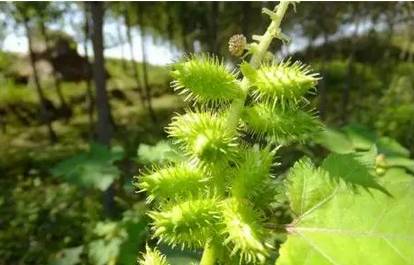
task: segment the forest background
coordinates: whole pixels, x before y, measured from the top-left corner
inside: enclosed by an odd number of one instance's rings
[[[133,264],[149,239],[144,195],[136,193],[132,183],[133,176],[150,163],[165,160],[167,156],[177,155],[166,137],[164,129],[174,112],[183,112],[185,104],[181,97],[174,95],[170,84],[169,65],[187,54],[205,52],[223,56],[227,65],[237,65],[241,60],[230,55],[227,44],[230,37],[240,33],[251,39],[252,34],[260,34],[266,27],[266,17],[258,15],[263,7],[273,8],[274,2],[36,2],[5,2],[0,4],[0,126],[0,264]],[[313,66],[322,76],[315,95],[308,98],[329,129],[315,143],[297,144],[283,148],[279,156],[285,166],[289,165],[305,154],[322,159],[329,150],[352,148],[348,143],[349,138],[355,137],[361,141],[375,141],[381,137],[409,154],[407,159],[392,162],[414,174],[414,163],[411,159],[414,149],[414,3],[408,2],[304,2],[286,16],[282,26],[284,32],[291,40],[286,43],[275,43],[271,50],[281,59],[301,60]],[[172,264],[183,264],[198,257],[199,253],[183,252],[162,247]]]

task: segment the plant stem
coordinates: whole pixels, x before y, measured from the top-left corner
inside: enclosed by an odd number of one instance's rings
[[[281,22],[289,6],[290,2],[286,1],[281,1],[277,6],[271,23],[268,27],[266,31],[263,36],[261,36],[256,48],[250,60],[250,65],[254,68],[258,68],[266,53],[268,49],[270,44],[274,38],[280,37],[281,32],[280,27]],[[229,110],[228,117],[228,129],[233,131],[235,131],[238,125],[241,113],[243,109],[246,99],[250,85],[248,80],[245,76],[241,82],[240,86],[243,93],[243,96],[239,99],[234,100]],[[215,245],[211,241],[206,244],[204,250],[200,263],[200,265],[214,265],[217,257],[217,250]]]
[[[254,68],[258,68],[264,57],[273,39],[279,37],[281,32],[280,27],[281,22],[291,2],[287,1],[281,1],[275,8],[275,15],[263,36],[260,37],[260,40],[250,60],[250,65]],[[244,77],[241,82],[240,86],[243,93],[242,98],[234,100],[229,110],[228,119],[228,126],[230,130],[234,130],[237,128],[242,110],[247,96],[249,87],[250,87],[248,79]]]
[[[203,254],[199,265],[213,265],[215,264],[216,256],[216,247],[211,243],[213,242],[210,242],[205,245],[205,246]]]

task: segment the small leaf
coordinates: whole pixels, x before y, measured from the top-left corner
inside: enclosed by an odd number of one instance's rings
[[[113,163],[123,157],[123,150],[118,148],[110,149],[100,144],[93,143],[91,146],[90,151],[81,153],[61,162],[51,169],[53,175],[61,177],[71,183],[87,188],[96,188],[103,191],[106,190],[119,175],[120,171]]]
[[[329,173],[329,176],[337,181],[341,180],[349,185],[354,188],[361,188],[361,187],[366,189],[370,188],[379,190],[389,195],[391,194],[388,191],[378,183],[376,178],[371,172],[372,168],[375,163],[375,156],[372,156],[372,161],[368,161],[366,154],[351,153],[353,154],[332,154],[327,157],[323,162],[321,167]]]

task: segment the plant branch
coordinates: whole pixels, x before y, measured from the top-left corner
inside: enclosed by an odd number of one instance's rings
[[[212,244],[214,243],[210,242],[206,244],[200,263],[200,265],[214,265],[216,260],[216,247]]]
[[[272,21],[263,35],[258,37],[259,41],[253,52],[249,64],[254,68],[258,68],[260,64],[265,56],[270,45],[273,39],[276,38],[282,39],[283,34],[281,32],[280,25],[283,18],[289,6],[292,2],[288,1],[281,1],[275,8],[275,12],[268,11],[263,10],[263,12],[267,14],[271,17]],[[245,101],[247,96],[249,87],[249,83],[248,78],[244,77],[241,82],[240,86],[243,93],[243,97],[239,99],[234,100],[230,108],[228,116],[228,123],[229,129],[234,130],[236,129],[239,121],[241,112],[244,106]]]
[[[275,12],[268,10],[262,10],[271,17],[272,21],[263,36],[258,37],[258,43],[253,52],[249,63],[254,68],[258,68],[263,59],[264,58],[271,43],[274,38],[278,38],[282,39],[282,34],[280,28],[281,22],[289,6],[290,2],[286,1],[281,1],[275,8]],[[248,93],[249,85],[248,78],[244,77],[241,82],[240,86],[243,92],[243,96],[239,99],[234,100],[230,108],[228,116],[228,125],[230,130],[236,130],[245,101]],[[201,265],[214,265],[216,260],[216,247],[210,242],[206,244],[200,264]]]

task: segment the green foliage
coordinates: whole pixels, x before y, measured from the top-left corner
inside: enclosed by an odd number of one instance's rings
[[[53,264],[72,265],[81,263],[82,259],[80,252],[86,250],[80,246],[86,241],[93,226],[100,217],[101,208],[97,194],[91,193],[86,196],[75,187],[66,183],[57,184],[53,181],[34,176],[24,179],[20,176],[14,180],[17,184],[12,190],[3,190],[5,183],[1,185],[2,190],[0,200],[0,214],[2,218],[2,224],[4,228],[0,234],[0,253],[1,261],[8,263],[17,262],[23,264]],[[78,231],[75,233],[68,233],[68,231]]]
[[[376,152],[375,151],[374,156],[370,155],[368,159],[360,154],[333,154],[327,157],[323,162],[321,166],[329,175],[329,176],[337,181],[342,180],[347,184],[354,188],[359,186],[369,189],[367,188],[377,189],[384,192],[384,193],[389,194],[386,189],[385,189],[380,185],[377,182],[374,175],[369,171],[374,169]]]
[[[371,169],[376,169],[377,173],[384,173],[381,171],[396,167],[400,167],[414,173],[414,161],[409,158],[410,152],[395,140],[388,137],[382,137],[377,135],[368,129],[358,124],[349,125],[339,130],[330,129],[328,128],[322,132],[320,134],[316,139],[316,141],[327,149],[338,154],[343,154],[342,157],[345,157],[346,155],[355,156],[354,152],[358,152],[357,156],[369,153],[370,150],[375,150],[376,160]],[[346,169],[347,165],[343,165],[343,169]],[[338,159],[341,156],[335,155]]]
[[[390,84],[379,101],[378,107],[381,111],[381,113],[375,121],[375,126],[379,131],[396,139],[405,144],[405,146],[413,146],[414,140],[412,131],[414,127],[414,123],[412,118],[414,114],[414,107],[412,103],[414,100],[414,80],[412,73],[414,70],[413,64],[404,63],[398,65],[394,70]]]
[[[83,251],[83,246],[77,246],[79,247],[75,247],[64,249],[58,253],[56,255],[49,264],[50,265],[75,265],[80,263],[81,262],[81,258],[80,257]]]
[[[366,264],[391,264],[406,265],[411,264],[414,259],[414,249],[412,243],[414,232],[414,213],[412,205],[412,198],[414,194],[414,186],[413,177],[402,172],[389,171],[381,180],[381,185],[385,185],[393,197],[374,190],[354,193],[344,181],[332,182],[328,173],[324,173],[319,169],[315,169],[307,162],[301,162],[288,177],[287,189],[290,203],[296,214],[294,220],[287,228],[289,234],[287,240],[281,247],[277,265],[324,264],[360,264],[362,260]]]
[[[136,259],[136,250],[143,245],[146,234],[146,229],[147,223],[146,218],[143,217],[144,209],[143,205],[138,203],[129,210],[123,213],[123,218],[119,221],[112,221],[98,222],[93,230],[93,240],[88,243],[88,258],[92,264],[98,265],[117,264],[126,265],[135,263]]]
[[[119,148],[114,148],[110,150],[106,147],[98,144],[92,143],[89,152],[81,153],[73,157],[61,162],[52,169],[52,174],[61,177],[67,181],[86,188],[95,188],[102,191],[106,190],[119,175],[120,173],[118,168],[112,163],[123,158],[123,150]]]

